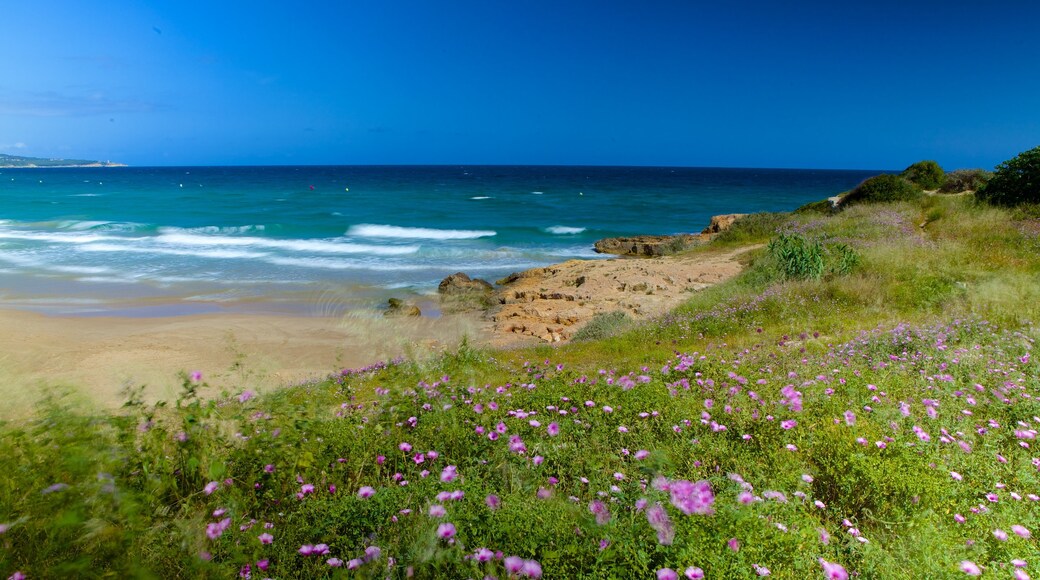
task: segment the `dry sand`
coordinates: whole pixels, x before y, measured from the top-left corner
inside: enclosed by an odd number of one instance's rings
[[[246,388],[258,390],[324,376],[344,368],[357,367],[403,355],[424,355],[456,346],[464,334],[479,341],[481,330],[474,316],[447,316],[438,318],[386,319],[374,312],[338,317],[214,314],[152,318],[51,317],[31,312],[0,309],[0,417],[20,416],[51,387],[67,387],[91,403],[111,408],[124,402],[120,392],[127,385],[145,385],[147,400],[175,400],[180,386],[179,372],[201,371],[215,396],[224,388],[234,393]]]

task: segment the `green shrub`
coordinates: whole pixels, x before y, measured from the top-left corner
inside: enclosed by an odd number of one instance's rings
[[[976,192],[976,197],[991,204],[1009,206],[1027,202],[1040,202],[1040,145],[998,165],[992,178]]]
[[[801,206],[794,211],[795,214],[810,214],[814,213],[823,214],[829,214],[834,213],[835,207],[830,199],[825,199],[814,202],[811,202]]]
[[[759,241],[764,241],[775,235],[779,228],[787,222],[789,214],[785,213],[759,212],[740,217],[726,230],[718,234],[714,241],[718,243],[743,243]]]
[[[632,319],[623,311],[616,311],[612,312],[596,314],[593,318],[574,334],[572,341],[587,341],[603,339],[618,334],[632,323]]]
[[[943,193],[957,193],[969,191],[977,191],[989,181],[993,175],[992,173],[981,169],[960,169],[947,174],[945,184],[939,189]]]
[[[841,205],[846,206],[858,203],[878,203],[900,201],[911,201],[919,199],[923,193],[919,187],[902,177],[895,175],[885,174],[869,178],[852,190],[849,194],[842,198]]]
[[[780,234],[770,242],[768,248],[769,254],[775,261],[781,274],[788,279],[819,279],[824,273],[823,247],[819,241],[811,241],[798,234]]]
[[[928,190],[936,190],[942,187],[946,178],[945,172],[937,162],[930,160],[926,160],[915,163],[904,170],[900,176],[923,189]]]

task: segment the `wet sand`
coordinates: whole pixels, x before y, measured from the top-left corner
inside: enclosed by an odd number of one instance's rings
[[[446,316],[435,318],[384,318],[374,311],[327,317],[232,314],[203,314],[150,318],[49,316],[33,312],[0,308],[0,417],[20,416],[51,387],[68,388],[85,403],[112,408],[124,402],[121,393],[126,386],[145,385],[146,400],[175,400],[180,387],[179,372],[201,371],[214,396],[226,389],[234,394],[244,389],[260,390],[326,376],[345,368],[355,368],[400,355],[419,356],[455,347],[464,335],[479,341],[483,330],[475,316]]]

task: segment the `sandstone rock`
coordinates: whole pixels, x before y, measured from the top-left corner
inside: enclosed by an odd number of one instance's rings
[[[594,248],[596,252],[628,256],[663,256],[687,249],[701,242],[701,237],[689,234],[679,234],[672,236],[644,236],[609,238],[602,239],[595,242]]]
[[[727,230],[739,219],[748,215],[749,214],[738,213],[733,214],[726,214],[714,216],[711,219],[709,226],[702,230],[702,234],[716,234]]]
[[[488,282],[478,278],[474,279],[462,272],[458,272],[444,278],[437,287],[440,294],[463,294],[475,292],[480,293],[491,293],[494,287]]]
[[[408,304],[397,298],[390,298],[388,301],[388,308],[383,314],[387,317],[401,316],[404,317],[417,317],[421,316],[421,311],[419,307],[415,305]]]

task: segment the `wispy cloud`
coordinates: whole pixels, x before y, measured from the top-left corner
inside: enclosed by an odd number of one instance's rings
[[[100,91],[95,91],[72,93],[60,93],[55,91],[33,92],[7,91],[0,89],[0,115],[43,117],[68,117],[102,115],[118,113],[137,113],[154,111],[163,108],[157,104],[138,99],[114,97]]]

